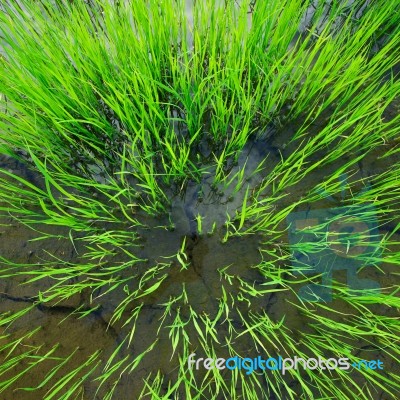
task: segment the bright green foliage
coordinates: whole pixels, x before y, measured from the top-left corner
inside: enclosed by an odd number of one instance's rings
[[[277,371],[248,375],[244,371],[188,370],[187,357],[196,350],[205,357],[250,356],[251,351],[268,355],[356,357],[358,347],[369,346],[392,362],[399,362],[399,320],[398,273],[387,272],[391,282],[378,293],[358,296],[339,282],[333,281],[334,301],[344,306],[346,311],[338,311],[333,304],[304,302],[297,295],[298,287],[319,277],[295,274],[287,241],[286,216],[298,209],[325,207],[327,196],[339,196],[343,189],[339,181],[344,173],[355,176],[348,184],[345,204],[374,203],[380,225],[389,229],[379,241],[382,252],[369,259],[378,273],[399,264],[400,163],[391,161],[399,158],[400,113],[386,117],[387,108],[399,106],[400,81],[395,73],[400,61],[400,12],[398,0],[366,2],[281,0],[241,1],[193,0],[191,19],[187,14],[184,0],[89,0],[4,1],[0,13],[0,94],[0,153],[13,157],[28,171],[25,176],[0,167],[0,215],[35,230],[34,241],[56,240],[70,242],[76,256],[68,261],[49,250],[39,262],[15,261],[0,254],[0,275],[3,280],[19,279],[38,290],[24,299],[22,309],[0,314],[0,393],[19,388],[28,393],[43,390],[43,399],[87,399],[91,395],[107,399],[119,399],[127,379],[142,371],[134,390],[144,399],[372,399],[380,391],[385,398],[399,398],[400,375],[389,370],[384,372],[362,370],[356,375],[338,370],[326,375],[316,371],[289,371],[285,378]],[[193,279],[205,279],[189,258],[187,247],[199,237],[186,231],[169,253],[152,259],[151,234],[160,234],[156,247],[173,235],[172,203],[192,184],[201,185],[208,179],[215,193],[227,191],[240,201],[222,224],[201,212],[194,212],[196,234],[206,241],[205,234],[224,243],[223,253],[236,240],[259,238],[260,262],[252,267],[263,278],[261,283],[231,271],[231,265],[220,265],[215,274],[220,280],[217,289],[207,286],[209,307],[191,290]],[[65,317],[87,322],[110,306],[112,310],[106,324],[107,332],[118,332],[112,351],[97,349],[80,362],[77,349],[66,352],[61,344],[37,344],[40,329],[22,330],[18,323],[38,310],[66,309],[65,303],[85,293],[89,296]],[[266,156],[249,172],[250,159],[239,163],[241,152],[254,143],[269,144],[271,128],[281,140],[276,163]],[[375,158],[388,163],[368,180],[356,174],[359,164]],[[140,370],[147,357],[167,350],[168,369]],[[271,317],[265,305],[275,296],[282,299],[282,313]],[[161,310],[156,321],[142,322],[147,309]],[[23,383],[31,371],[42,371],[40,383]],[[315,243],[301,243],[296,250],[304,254],[316,249]],[[304,319],[304,326],[296,326],[289,321],[294,314]],[[84,388],[91,382],[96,386],[95,394]],[[17,326],[10,335],[2,328]],[[319,243],[323,248],[334,244],[327,241]],[[358,196],[352,195],[362,187],[367,188]],[[154,337],[145,330],[151,325]]]

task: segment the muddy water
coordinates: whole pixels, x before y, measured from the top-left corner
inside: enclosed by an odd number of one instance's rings
[[[269,279],[265,273],[274,261],[267,251],[288,251],[287,226],[282,222],[282,235],[271,243],[271,238],[252,235],[232,239],[225,243],[220,242],[224,235],[224,221],[233,217],[243,201],[245,191],[242,187],[238,193],[233,193],[233,187],[214,189],[211,178],[187,186],[185,195],[173,197],[170,214],[175,230],[169,231],[159,226],[168,225],[168,218],[147,222],[148,228],[140,231],[141,243],[131,249],[137,256],[146,260],[135,267],[120,272],[119,280],[135,276],[141,277],[148,269],[158,265],[159,273],[168,275],[155,293],[129,304],[119,321],[109,324],[117,307],[139,285],[136,278],[108,293],[106,287],[92,294],[85,290],[71,297],[44,305],[37,302],[39,294],[56,283],[45,277],[29,282],[31,266],[39,266],[44,269],[53,256],[76,265],[84,261],[78,256],[85,250],[75,248],[67,238],[32,241],[39,234],[10,217],[4,216],[0,221],[0,256],[26,266],[20,275],[5,278],[0,281],[0,312],[15,312],[32,307],[28,313],[9,326],[1,327],[0,344],[8,343],[25,335],[37,327],[41,329],[30,338],[26,338],[12,355],[22,354],[30,346],[41,346],[37,354],[44,354],[58,344],[55,354],[59,357],[66,357],[75,351],[68,364],[55,373],[52,384],[86,361],[91,354],[102,351],[94,377],[100,374],[106,361],[131,332],[132,324],[123,325],[137,307],[141,307],[133,340],[129,347],[125,345],[116,353],[114,363],[129,356],[131,360],[143,352],[157,339],[157,345],[143,359],[131,374],[124,374],[114,390],[114,399],[138,399],[143,389],[143,379],[160,371],[166,380],[164,388],[177,377],[178,353],[172,354],[170,328],[178,314],[183,321],[189,321],[185,330],[190,339],[189,350],[201,356],[199,336],[190,319],[191,312],[215,318],[223,294],[222,287],[228,292],[231,323],[217,323],[217,336],[221,345],[216,350],[219,357],[229,357],[225,340],[230,336],[230,326],[235,328],[235,350],[242,356],[256,356],[260,352],[248,335],[239,335],[245,331],[240,315],[266,312],[273,323],[277,323],[284,318],[285,325],[299,341],[299,351],[308,352],[302,341],[308,334],[315,334],[316,330],[309,323],[314,322],[295,306],[300,304],[296,293],[301,285],[293,278],[293,291],[285,290],[246,300],[241,297],[241,280],[261,289]],[[275,127],[269,139],[250,142],[239,156],[238,165],[232,169],[232,176],[241,168],[245,168],[246,184],[253,188],[285,157],[296,151],[296,144],[289,144],[291,137],[300,125],[295,122],[281,128]],[[32,392],[14,389],[38,386],[57,363],[50,359],[30,371],[2,393],[0,399],[35,400],[43,398],[51,384]],[[395,157],[379,158],[393,143],[385,145],[370,154],[361,161],[352,179],[366,178],[386,170],[399,160]],[[277,206],[277,211],[295,202],[339,166],[340,161],[333,166],[317,171],[287,190],[287,195]],[[366,336],[364,341],[352,342],[346,339],[356,350],[353,355],[368,359],[380,358],[385,364],[385,375],[390,379],[389,373],[400,374],[399,366],[390,355],[377,351]],[[383,264],[381,273],[375,269],[363,270],[360,276],[378,281],[383,289],[399,282],[395,265]],[[99,382],[88,380],[84,383],[78,399],[103,399],[112,386],[111,379],[99,389]],[[40,180],[23,165],[6,157],[0,157],[0,167],[12,170],[40,186]],[[335,313],[315,307],[314,312],[338,322],[346,321],[346,313],[355,312],[342,300],[335,300],[334,308],[343,314]],[[393,309],[373,304],[370,310],[377,315],[398,316]],[[69,315],[79,308],[98,307],[97,311],[82,319]],[[174,256],[183,245],[189,266],[184,270]],[[178,301],[165,316],[165,303],[180,296],[185,289],[187,301]],[[68,238],[68,230],[38,226],[37,229]],[[9,371],[2,379],[14,376],[29,365],[24,360]],[[314,204],[303,205],[299,212],[309,207],[329,208],[333,206],[331,199]],[[387,112],[387,119],[399,113],[399,104],[394,104]],[[265,157],[267,162],[263,171],[255,175],[251,174]],[[373,393],[373,399],[387,399],[378,387]],[[300,392],[297,382],[288,378],[287,384],[296,392]],[[354,374],[354,378],[361,387],[365,384],[365,378]],[[232,279],[223,278],[218,270],[224,267]],[[346,277],[339,271],[334,278],[346,284]],[[278,351],[272,344],[265,344],[272,355]],[[202,217],[202,233],[195,220],[196,216]],[[260,387],[268,388],[268,382],[260,376]],[[290,262],[278,266],[290,272]],[[225,382],[231,381],[230,372],[224,371]],[[389,250],[399,252],[400,246],[394,244]],[[213,235],[207,235],[213,228],[214,221],[217,227]],[[390,227],[381,226],[380,230],[383,235]],[[80,277],[71,277],[71,283],[79,282]],[[199,371],[197,376],[200,382],[205,372]],[[340,206],[340,199],[333,199],[335,206]],[[6,352],[2,352],[1,359],[6,361]],[[264,259],[265,270],[259,266]],[[239,383],[237,393],[242,393]],[[281,289],[277,283],[274,288]]]
[[[157,341],[156,346],[143,359],[132,374],[124,374],[114,389],[115,399],[138,399],[143,389],[143,379],[160,371],[167,381],[177,378],[178,352],[172,354],[170,329],[177,317],[186,322],[185,331],[189,338],[189,351],[202,356],[199,335],[191,320],[191,313],[213,319],[217,315],[224,288],[228,296],[230,323],[218,321],[216,334],[221,346],[216,349],[219,357],[229,357],[226,341],[234,327],[235,349],[240,356],[255,356],[260,354],[249,336],[242,333],[246,330],[240,315],[247,318],[254,313],[266,313],[274,324],[284,320],[286,326],[299,343],[299,350],[307,354],[305,343],[307,336],[317,333],[310,318],[295,305],[300,305],[296,293],[301,285],[293,278],[293,290],[284,290],[252,298],[243,298],[242,288],[245,282],[259,289],[266,288],[262,285],[269,281],[268,268],[281,268],[290,272],[290,262],[275,263],[270,251],[279,249],[284,252],[288,250],[287,227],[282,223],[282,235],[271,242],[271,237],[251,235],[222,242],[224,231],[223,223],[241,204],[244,194],[242,189],[232,200],[229,191],[217,196],[206,179],[201,184],[189,186],[186,196],[173,199],[170,212],[176,228],[171,232],[163,228],[170,219],[147,220],[148,228],[140,231],[141,240],[131,250],[144,261],[119,273],[120,280],[134,276],[141,278],[148,269],[158,265],[158,275],[167,274],[166,278],[154,293],[129,303],[120,320],[113,320],[113,314],[127,295],[138,287],[138,279],[132,279],[108,293],[108,286],[92,294],[85,290],[69,298],[44,304],[38,303],[38,295],[56,283],[44,275],[41,280],[27,281],[35,276],[28,274],[34,268],[44,269],[53,256],[78,266],[82,261],[78,256],[85,250],[72,246],[65,229],[37,226],[38,231],[53,233],[61,238],[32,241],[38,234],[11,217],[3,216],[0,222],[0,256],[24,265],[19,275],[2,279],[0,283],[1,312],[16,312],[32,307],[27,314],[11,325],[2,327],[1,344],[8,343],[25,335],[37,327],[41,329],[31,337],[23,340],[23,346],[18,346],[14,356],[33,346],[41,346],[37,354],[44,354],[57,345],[56,357],[66,357],[75,351],[68,363],[54,374],[52,383],[83,363],[98,350],[103,351],[92,377],[101,373],[106,361],[132,331],[132,324],[123,325],[137,308],[141,309],[135,325],[135,334],[131,344],[121,346],[114,358],[115,363],[129,356],[131,361]],[[238,168],[247,161],[248,184],[255,187],[263,176],[250,174],[264,156],[269,160],[266,174],[295,148],[280,145],[288,142],[296,127],[292,125],[286,128],[276,129],[267,142],[251,142],[239,158]],[[49,385],[34,392],[18,390],[16,388],[37,386],[57,363],[50,359],[30,371],[4,391],[0,399],[42,399]],[[379,158],[392,143],[384,145],[364,158],[352,179],[364,178],[383,171],[399,160],[394,157]],[[355,348],[354,355],[368,359],[380,358],[385,364],[385,375],[400,372],[397,364],[390,355],[378,351],[371,343],[372,338],[365,337],[364,341],[353,342],[346,337],[342,340]],[[296,201],[330,172],[329,168],[314,173],[288,190],[287,196],[279,202],[277,211]],[[365,269],[360,273],[360,277],[377,280],[382,288],[389,287],[397,282],[395,265],[385,264],[381,266],[383,273],[376,269]],[[99,388],[99,382],[88,380],[83,384],[79,399],[103,399],[106,393],[112,389],[112,379]],[[355,311],[342,300],[335,300],[333,307],[341,313],[335,313],[310,305],[314,312],[338,322],[346,321],[346,315]],[[27,179],[37,180],[24,166],[9,158],[1,156],[1,167],[14,171]],[[396,313],[392,308],[372,304],[370,312],[395,318]],[[304,207],[328,208],[340,205],[340,199],[327,199]],[[90,316],[80,319],[69,314],[79,308],[98,307]],[[173,255],[180,251],[183,241],[188,266],[185,270]],[[204,232],[199,232],[189,218],[199,214],[204,217]],[[4,376],[11,377],[28,366],[27,361],[21,361]],[[182,295],[184,289],[188,301],[176,301],[167,314],[165,306],[167,302]],[[399,110],[397,103],[385,113],[391,119]],[[360,385],[365,384],[365,377],[354,372],[353,377]],[[277,354],[276,344],[266,343],[269,354]],[[297,382],[288,377],[287,383],[296,391],[300,391]],[[334,278],[346,285],[346,277],[339,271]],[[211,222],[216,222],[217,228],[212,236],[205,233],[212,229]],[[219,270],[224,267],[231,278],[223,277]],[[373,398],[387,398],[378,389]],[[269,384],[260,376],[260,386],[266,388]],[[227,382],[232,378],[226,370],[223,375]],[[400,251],[400,247],[394,244],[390,250],[394,252]],[[78,282],[81,277],[71,277],[71,284]],[[205,372],[199,371],[196,375],[200,381]],[[382,235],[389,227],[384,225],[380,227]],[[277,283],[272,288],[283,289]],[[332,168],[339,167],[340,160]],[[238,395],[242,391],[238,383]]]

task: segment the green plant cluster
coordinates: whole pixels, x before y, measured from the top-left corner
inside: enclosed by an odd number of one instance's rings
[[[400,375],[393,370],[348,372],[336,370],[329,375],[313,371],[290,371],[285,378],[276,371],[248,376],[242,371],[189,371],[186,362],[193,350],[216,359],[221,350],[231,356],[253,351],[267,355],[330,356],[359,358],[356,349],[369,348],[392,365],[399,362],[398,272],[391,271],[400,264],[399,177],[400,129],[399,103],[400,81],[395,73],[400,61],[400,8],[397,0],[366,2],[284,0],[194,1],[190,18],[184,0],[90,1],[5,1],[0,10],[0,94],[0,153],[16,159],[26,174],[0,167],[0,212],[4,222],[8,218],[33,230],[46,250],[40,260],[22,262],[0,254],[0,277],[6,281],[22,277],[26,286],[40,287],[14,311],[3,309],[0,315],[0,393],[43,393],[43,399],[90,399],[89,382],[95,382],[97,399],[121,398],[123,382],[131,378],[139,399],[374,399],[378,392],[396,400],[400,392]],[[339,178],[345,173],[355,177],[346,188],[350,194],[366,187],[360,196],[348,196],[347,204],[374,204],[381,229],[386,229],[379,242],[380,252],[367,259],[376,274],[390,278],[381,293],[356,294],[339,282],[333,282],[334,303],[304,302],[297,295],[298,287],[319,277],[295,274],[287,238],[286,218],[294,210],[323,207],[327,196],[338,196],[343,188]],[[221,226],[210,220],[210,239],[206,237],[202,224],[207,215],[196,215],[197,233],[202,241],[217,240],[223,251],[237,240],[258,240],[260,261],[252,267],[263,280],[251,281],[221,264],[216,272],[220,285],[211,295],[214,308],[198,306],[188,284],[193,270],[188,247],[197,245],[189,235],[177,238],[179,246],[153,260],[149,237],[157,230],[161,241],[174,235],[170,204],[192,184],[200,184],[207,178],[214,193],[230,190],[241,202]],[[54,310],[84,292],[89,296],[68,314],[68,319],[88,321],[110,303],[113,309],[105,325],[119,334],[110,352],[97,349],[82,362],[73,361],[80,349],[62,353],[59,343],[41,343],[40,328],[11,329],[39,308]],[[251,172],[262,177],[251,186],[245,164],[239,164],[239,156],[249,143],[272,141],[271,129],[280,141],[276,163],[266,156]],[[167,350],[172,372],[155,368],[142,377],[141,365],[162,347]],[[142,319],[149,307],[158,307],[154,338],[147,345],[138,345],[147,334]],[[44,243],[69,242],[75,254],[69,261],[47,249]],[[274,295],[283,300],[281,318],[273,318],[261,303]],[[367,177],[356,175],[361,166],[376,159],[383,165]],[[183,277],[179,288],[165,300],[161,295],[172,278],[179,281],[180,273]],[[292,327],[284,310],[303,316],[304,327]],[[41,381],[27,386],[23,378],[40,370]],[[297,251],[307,253],[313,245],[302,243]],[[388,108],[398,110],[387,117]]]

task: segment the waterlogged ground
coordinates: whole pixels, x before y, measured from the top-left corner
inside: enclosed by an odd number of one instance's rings
[[[178,360],[176,354],[171,357],[171,341],[168,329],[159,329],[165,310],[164,304],[172,297],[181,294],[183,285],[188,295],[188,305],[199,315],[216,316],[223,283],[218,268],[227,267],[230,274],[240,276],[244,281],[257,286],[265,282],[265,277],[252,267],[269,258],[263,251],[267,238],[252,235],[232,239],[222,244],[225,232],[224,224],[242,204],[245,194],[245,186],[234,192],[234,184],[227,188],[221,185],[216,189],[212,186],[213,170],[210,174],[199,184],[189,183],[183,196],[176,195],[171,199],[170,218],[147,220],[149,228],[140,231],[140,244],[131,249],[137,256],[148,261],[139,264],[134,271],[128,269],[121,278],[142,273],[156,264],[165,263],[184,246],[189,268],[182,270],[176,259],[160,273],[168,272],[168,276],[155,293],[145,298],[136,327],[135,338],[129,349],[123,348],[116,353],[115,362],[124,358],[128,354],[140,355],[158,338],[156,349],[148,353],[133,373],[124,375],[115,390],[115,399],[137,400],[143,386],[143,379],[159,370],[169,380],[174,381],[177,375]],[[130,331],[118,321],[110,325],[113,313],[132,287],[121,287],[109,293],[104,290],[92,294],[85,290],[78,294],[62,301],[35,306],[39,294],[53,285],[54,281],[43,279],[36,281],[23,274],[0,280],[0,312],[17,312],[32,306],[30,311],[9,327],[0,327],[0,343],[3,344],[22,337],[35,328],[39,329],[35,334],[24,339],[13,355],[41,346],[40,355],[57,346],[55,353],[59,357],[66,357],[74,352],[69,363],[55,372],[54,378],[64,378],[71,369],[78,367],[100,348],[103,352],[97,372],[104,368],[104,364]],[[77,263],[83,250],[75,247],[69,240],[55,239],[33,240],[41,235],[10,217],[0,219],[0,256],[21,264],[37,264],[45,268],[46,261],[56,257],[66,262]],[[275,165],[295,151],[297,144],[290,144],[290,139],[301,125],[301,119],[287,124],[282,116],[283,127],[277,121],[265,135],[247,145],[232,170],[232,176],[245,165],[246,185],[253,187],[272,171]],[[277,291],[252,300],[251,304],[237,301],[238,310],[231,313],[232,323],[239,335],[244,330],[237,312],[246,313],[265,311],[276,324],[284,318],[284,324],[294,332],[316,333],[309,323],[313,321],[296,308],[300,301],[292,291]],[[32,392],[15,389],[39,386],[48,371],[56,365],[55,360],[48,360],[21,377],[0,395],[1,400],[35,400],[43,398],[49,385]],[[382,147],[369,155],[359,163],[352,180],[365,179],[384,171],[399,160],[394,156],[382,158],[383,154],[397,143],[383,143]],[[341,165],[348,161],[345,155],[337,164],[314,172],[289,190],[279,204],[279,209],[292,204]],[[385,363],[383,375],[390,379],[389,372],[400,375],[400,367],[386,354],[376,349],[366,336],[365,340],[349,343],[357,350],[353,355],[369,360],[378,358]],[[358,277],[377,281],[383,289],[398,282],[397,269],[392,265],[380,265],[383,273],[375,268],[365,268]],[[37,185],[42,185],[40,179],[15,160],[0,155],[0,168],[11,170]],[[80,400],[103,399],[105,393],[111,389],[112,379],[96,393],[99,382],[85,382]],[[346,314],[354,311],[344,302],[336,299],[333,304],[338,313],[334,314],[319,307],[315,312],[339,323],[346,320]],[[241,356],[256,357],[259,353],[246,334],[236,339],[235,348]],[[341,206],[341,198],[334,197],[293,211],[303,211],[317,207],[321,209]],[[183,320],[189,318],[189,307],[173,308],[162,326],[170,326],[179,311]],[[222,346],[216,350],[219,357],[229,357],[223,340],[229,334],[223,324],[217,332]],[[398,316],[398,311],[378,305],[370,305],[371,312],[381,315]],[[288,251],[288,235],[286,230],[273,245],[277,251]],[[80,307],[83,311],[89,307],[98,306],[97,311],[82,319],[69,315]],[[232,298],[240,298],[240,285],[233,279],[231,285],[223,282]],[[16,364],[2,380],[13,377],[29,365],[24,361]],[[193,351],[198,347],[198,334],[192,327],[187,330]],[[38,226],[39,231],[62,235],[69,235],[64,229]],[[386,118],[390,119],[400,111],[400,103],[395,103],[386,111]],[[372,399],[386,400],[390,398],[377,387]],[[288,376],[287,384],[296,392],[300,392],[299,384]],[[346,277],[344,271],[337,271],[334,278],[346,284]],[[133,304],[123,312],[122,321],[135,311]],[[393,225],[381,225],[379,229],[381,235],[393,229]],[[353,372],[357,383],[363,388],[365,377]],[[322,118],[314,124],[315,134],[325,122]],[[174,230],[168,230],[159,227],[168,223],[173,220]],[[259,164],[265,159],[263,171],[253,174]],[[299,352],[307,352],[305,345],[299,340]],[[224,371],[225,380],[229,383],[231,371]],[[400,245],[393,245],[390,250],[400,253]],[[201,231],[195,218],[199,214],[202,222]],[[293,288],[296,293],[301,285],[294,283]],[[7,361],[7,355],[4,351],[0,358]],[[261,386],[267,387],[269,383],[261,380]],[[199,379],[204,375],[204,371],[198,371]],[[316,153],[315,162],[322,155]],[[284,231],[288,227],[283,223],[281,227]],[[271,354],[276,355],[271,344]],[[309,19],[305,16],[304,27]]]
[[[262,251],[268,238],[252,235],[231,239],[223,243],[225,229],[223,225],[228,216],[233,217],[236,209],[241,206],[245,193],[243,188],[233,194],[222,186],[216,190],[211,185],[211,179],[204,179],[201,183],[188,185],[185,196],[177,196],[171,201],[170,217],[175,229],[169,230],[160,227],[168,224],[169,217],[147,221],[149,228],[140,230],[140,241],[131,248],[139,258],[148,260],[138,264],[135,270],[123,271],[121,278],[134,274],[142,274],[156,264],[164,265],[159,271],[168,275],[156,292],[144,298],[140,316],[136,324],[135,338],[128,350],[124,346],[116,353],[115,361],[123,359],[128,353],[140,355],[158,338],[156,348],[145,356],[133,374],[125,374],[115,389],[115,399],[137,399],[143,386],[143,379],[159,370],[170,381],[176,380],[178,363],[177,354],[171,355],[171,342],[168,327],[179,312],[183,321],[190,317],[190,309],[199,315],[216,316],[222,285],[227,289],[232,299],[240,299],[240,286],[234,278],[229,286],[217,270],[227,266],[230,274],[240,276],[242,280],[259,288],[266,280],[255,267],[263,260],[268,261],[268,256]],[[39,331],[25,339],[14,355],[42,345],[40,354],[58,346],[54,354],[63,358],[74,352],[68,364],[55,372],[55,377],[61,378],[86,361],[90,355],[100,349],[104,352],[97,371],[104,367],[104,362],[118,347],[130,331],[119,321],[112,321],[113,312],[134,286],[132,282],[109,293],[104,290],[92,294],[84,290],[79,294],[58,302],[34,306],[39,294],[55,283],[45,279],[29,282],[29,278],[21,270],[21,275],[0,281],[0,312],[16,312],[33,306],[29,312],[9,327],[3,326],[0,333],[2,343],[22,337],[37,327]],[[0,222],[0,256],[21,264],[37,264],[45,268],[46,261],[56,257],[61,260],[77,263],[82,249],[75,247],[69,240],[57,239],[34,240],[39,234],[10,217],[3,217]],[[272,170],[282,157],[287,157],[296,147],[288,141],[301,123],[297,121],[283,127],[273,126],[267,135],[249,144],[240,156],[236,168],[246,165],[247,182],[252,188]],[[292,332],[315,333],[311,319],[300,312],[298,297],[292,291],[277,291],[252,300],[250,304],[237,300],[237,310],[231,312],[232,324],[239,333],[245,331],[238,314],[264,311],[277,323],[284,318],[284,323]],[[47,360],[14,383],[0,395],[1,399],[35,400],[43,397],[48,387],[43,387],[33,392],[14,389],[39,386],[46,372],[56,365],[54,360]],[[384,171],[399,160],[394,157],[381,158],[386,150],[397,143],[384,143],[380,149],[370,154],[361,162],[351,179],[367,178]],[[356,350],[354,355],[368,360],[379,359],[384,362],[384,369],[381,373],[390,379],[389,373],[400,374],[399,365],[382,351],[378,351],[366,336],[364,340],[350,343]],[[318,170],[290,189],[280,203],[279,208],[292,204],[339,165],[346,162],[345,158],[329,169]],[[396,267],[387,264],[380,266],[383,273],[376,268],[365,268],[358,277],[376,280],[383,289],[396,283]],[[25,166],[5,156],[0,157],[0,167],[13,171],[41,186],[40,178],[28,171]],[[335,300],[333,304],[337,314],[318,308],[316,312],[339,323],[346,320],[346,314],[353,310],[343,301]],[[81,399],[102,399],[111,386],[111,379],[96,393],[99,383],[87,381]],[[239,355],[253,357],[259,355],[253,343],[245,335],[237,338],[235,348]],[[165,317],[165,302],[181,293],[184,285],[188,298],[188,306],[180,308],[172,307],[170,314]],[[218,331],[221,347],[216,349],[219,357],[229,357],[224,341],[228,334],[226,326],[222,324]],[[184,271],[176,259],[169,265],[170,257],[178,252],[183,242],[188,265]],[[90,306],[99,306],[91,316],[81,319],[68,315],[80,307],[83,311]],[[341,198],[332,198],[307,207],[330,208],[340,206]],[[200,357],[198,333],[192,328],[187,329],[192,348]],[[370,311],[381,315],[396,316],[396,310],[371,304]],[[288,236],[286,230],[273,246],[277,249],[288,250]],[[11,378],[28,366],[24,360],[13,367],[5,378]],[[38,226],[38,231],[61,235],[69,235],[63,229]],[[386,118],[391,118],[399,112],[399,104],[395,103],[386,111]],[[266,158],[265,169],[256,175],[252,173],[261,160]],[[376,388],[372,399],[390,399],[380,389]],[[333,278],[346,284],[346,277],[344,271],[338,271]],[[354,377],[360,386],[365,385],[365,377],[353,371]],[[288,377],[288,385],[295,391],[300,389],[297,382]],[[135,312],[135,305],[130,306],[122,313],[125,318]],[[383,225],[379,228],[381,235],[393,229],[393,225]],[[202,215],[202,232],[193,217]],[[299,340],[299,351],[307,352],[306,346]],[[224,377],[229,383],[231,371],[225,370]],[[400,252],[400,245],[393,245],[390,250]],[[317,133],[319,126],[325,121],[317,121],[315,128]],[[301,286],[294,282],[295,293]],[[159,330],[160,322],[164,317],[163,328]],[[198,371],[199,378],[204,376],[204,371]],[[271,355],[275,350],[271,344]],[[268,382],[260,381],[266,387]]]

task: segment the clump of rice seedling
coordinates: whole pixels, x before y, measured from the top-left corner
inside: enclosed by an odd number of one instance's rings
[[[397,398],[400,391],[397,265],[399,261],[399,99],[400,23],[398,1],[353,2],[282,0],[224,2],[216,0],[112,1],[106,0],[36,1],[5,2],[0,9],[1,36],[0,41],[0,233],[5,242],[0,245],[1,307],[0,314],[0,392],[6,399],[16,390],[19,399],[125,398],[178,399],[331,399]],[[194,368],[187,362],[194,353],[198,359],[276,357],[347,358],[359,366],[365,360],[380,359],[385,369],[288,368],[285,374],[281,370]]]

